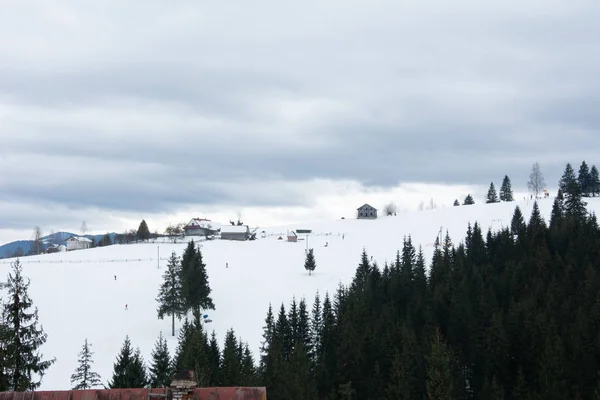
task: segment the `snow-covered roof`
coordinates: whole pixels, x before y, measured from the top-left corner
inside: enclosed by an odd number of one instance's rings
[[[194,218],[184,227],[187,228],[201,228],[213,230],[217,230],[220,226],[220,224],[213,222],[212,221],[207,219]]]
[[[68,237],[67,241],[71,241],[88,242],[92,243],[92,240],[86,237],[78,236],[73,236],[69,238]]]
[[[221,233],[244,233],[248,231],[249,230],[248,226],[244,225],[239,226],[237,225],[223,225],[221,228]]]

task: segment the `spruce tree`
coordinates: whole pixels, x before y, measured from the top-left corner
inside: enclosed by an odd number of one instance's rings
[[[206,265],[204,264],[202,254],[199,248],[194,247],[194,242],[190,241],[182,257],[180,274],[181,272],[182,291],[186,309],[192,311],[198,323],[200,319],[201,311],[209,309],[214,310],[215,306],[210,295],[211,291],[206,270]]]
[[[454,379],[452,375],[452,360],[450,352],[446,344],[442,339],[440,332],[436,329],[431,345],[431,353],[427,358],[427,377],[426,382],[427,398],[431,400],[450,400],[454,398],[453,393],[453,383]]]
[[[30,281],[22,275],[22,267],[18,258],[15,262],[11,263],[12,271],[8,276],[7,288],[8,302],[3,305],[4,324],[3,328],[4,356],[3,364],[4,371],[8,371],[8,388],[13,391],[22,391],[33,390],[39,387],[41,383],[41,377],[56,359],[43,360],[39,349],[47,341],[47,335],[41,326],[38,330],[38,309],[31,310],[33,303],[28,294]],[[40,375],[40,379],[36,380],[34,374]]]
[[[510,179],[506,174],[502,182],[499,196],[500,200],[506,202],[510,202],[514,201],[513,193]]]
[[[591,174],[587,164],[584,160],[579,168],[577,180],[583,197],[589,197],[592,191],[591,188],[592,184],[591,183]]]
[[[271,303],[270,302],[265,322],[265,326],[263,326],[263,334],[262,336],[264,340],[261,342],[260,353],[260,361],[259,365],[261,374],[265,374],[264,373],[266,366],[269,349],[270,344],[272,340],[274,327],[274,317]]]
[[[320,295],[317,290],[313,304],[310,321],[311,325],[310,333],[311,337],[311,347],[312,351],[311,356],[313,364],[314,366],[320,358],[321,354],[321,340],[323,324],[322,313],[322,308],[321,304]]]
[[[567,198],[575,188],[579,186],[575,173],[570,163],[567,163],[565,169],[561,178],[559,182],[559,187],[562,191]]]
[[[454,204],[453,202],[453,206],[460,206],[460,201],[459,203],[458,199],[455,199]]]
[[[75,384],[72,390],[83,390],[102,385],[100,375],[90,369],[93,362],[92,357],[93,353],[90,348],[91,346],[86,338],[78,359],[79,366],[71,376],[71,384]]]
[[[598,170],[595,165],[592,165],[591,169],[590,170],[590,192],[592,196],[595,196],[600,195],[600,175]]]
[[[133,350],[129,336],[127,335],[120,352],[114,365],[114,369],[112,379],[109,383],[109,387],[112,389],[117,388],[143,388],[147,383],[147,378],[144,364],[139,349]]]
[[[163,319],[166,314],[172,316],[172,336],[175,336],[175,320],[176,316],[180,321],[185,312],[185,305],[183,297],[181,278],[181,263],[175,252],[172,252],[171,256],[168,262],[167,267],[163,275],[163,282],[160,287],[157,301],[159,305],[157,310],[159,319]]]
[[[519,206],[516,206],[512,217],[511,222],[510,230],[513,235],[518,235],[525,230],[525,226],[526,228],[524,217]]]
[[[147,385],[149,381],[146,366],[143,357],[142,357],[140,348],[139,347],[134,351],[133,361],[130,370],[130,375],[132,384],[131,388],[142,388]]]
[[[136,235],[138,240],[148,240],[150,237],[150,232],[147,224],[145,220],[142,220],[138,228]]]
[[[493,182],[491,182],[489,189],[487,194],[486,203],[496,203],[500,200],[498,200],[498,195],[497,193]]]
[[[241,379],[240,384],[244,386],[255,386],[257,383],[256,370],[254,362],[254,359],[247,343],[246,342],[243,346],[242,360],[241,365]]]
[[[241,383],[241,360],[240,355],[238,352],[238,343],[233,329],[229,329],[226,334],[224,346],[222,354],[220,370],[220,386],[239,386]]]
[[[464,205],[471,205],[475,204],[473,197],[472,198],[471,194],[468,194],[465,198],[463,204]]]
[[[310,276],[312,273],[316,268],[316,263],[312,247],[311,249],[309,249],[306,255],[304,266],[304,268],[308,271]]]
[[[221,381],[220,377],[221,359],[220,360],[221,354],[218,341],[216,335],[215,331],[213,331],[210,339],[208,353],[208,366],[210,370],[210,385],[214,386],[218,386]]]
[[[168,387],[170,384],[173,371],[172,368],[172,361],[169,352],[167,341],[160,331],[159,337],[151,354],[152,360],[149,368],[150,382],[153,387]]]
[[[587,214],[587,208],[586,210],[587,203],[582,199],[582,195],[580,187],[577,182],[571,182],[568,187],[569,195],[564,202],[565,216],[574,220],[581,222],[585,221]]]

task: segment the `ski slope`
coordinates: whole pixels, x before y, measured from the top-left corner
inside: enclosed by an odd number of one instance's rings
[[[215,330],[222,344],[227,329],[231,328],[248,343],[257,359],[265,317],[270,301],[276,310],[283,301],[288,306],[293,296],[306,298],[310,308],[316,291],[333,293],[339,282],[348,283],[356,270],[363,247],[381,267],[386,260],[393,260],[405,235],[411,235],[415,246],[422,245],[429,264],[433,250],[433,243],[440,230],[448,231],[454,243],[464,240],[468,223],[478,221],[484,230],[497,229],[509,225],[515,206],[519,204],[527,220],[534,204],[525,200],[510,203],[482,204],[412,212],[371,220],[349,219],[260,229],[265,231],[266,237],[259,235],[257,241],[239,242],[215,240],[201,243],[216,310],[207,312],[213,322],[207,325],[209,332]],[[157,320],[156,298],[168,255],[174,250],[180,257],[186,243],[145,243],[107,247],[21,258],[24,275],[31,279],[29,294],[39,311],[40,321],[49,338],[41,350],[47,358],[56,356],[57,360],[44,377],[41,390],[70,389],[70,377],[77,365],[77,355],[86,337],[92,345],[94,367],[106,383],[111,377],[114,362],[127,333],[148,362],[155,342],[161,330],[168,339],[171,353],[176,349],[176,337],[171,337],[171,319]],[[286,242],[287,230],[313,229],[308,239],[308,246],[314,248],[317,267],[311,277],[303,268],[306,240],[293,243]],[[540,211],[548,222],[552,198],[539,200]],[[11,259],[0,262],[0,274],[4,277],[9,273]],[[586,199],[590,211],[600,210],[600,199]],[[161,262],[156,263],[159,251]]]

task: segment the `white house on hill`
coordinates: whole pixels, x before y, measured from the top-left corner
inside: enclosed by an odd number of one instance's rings
[[[92,243],[92,240],[88,238],[80,236],[72,236],[66,240],[67,247],[67,251],[90,248]]]
[[[185,236],[200,236],[215,235],[218,231],[218,227],[208,219],[194,218],[183,228]]]

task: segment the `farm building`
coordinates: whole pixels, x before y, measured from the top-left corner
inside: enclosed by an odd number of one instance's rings
[[[204,236],[215,235],[218,230],[215,224],[208,219],[194,218],[183,228],[185,236]]]
[[[86,237],[80,236],[72,236],[66,240],[67,250],[68,251],[90,248],[92,244],[92,240]]]
[[[297,242],[298,238],[296,232],[292,231],[290,231],[287,236],[287,241],[290,242]]]
[[[62,245],[55,244],[51,244],[44,252],[46,254],[56,253],[59,252],[63,252],[67,250],[66,246]]]
[[[221,239],[228,240],[239,240],[244,241],[250,239],[251,235],[248,225],[225,225],[221,227],[220,234]]]
[[[131,388],[68,390],[35,391],[23,392],[6,391],[0,393],[0,400],[46,400],[50,399],[57,400],[117,400],[121,399],[136,400],[161,399],[166,400],[210,400],[214,399],[227,400],[265,400],[267,395],[265,387],[206,387],[198,388],[195,379],[195,374],[190,371],[183,371],[174,375],[171,385],[165,388],[151,388],[149,384],[146,388]]]
[[[368,204],[364,204],[364,205],[358,208],[357,211],[357,218],[360,219],[373,219],[377,218],[377,209]]]

